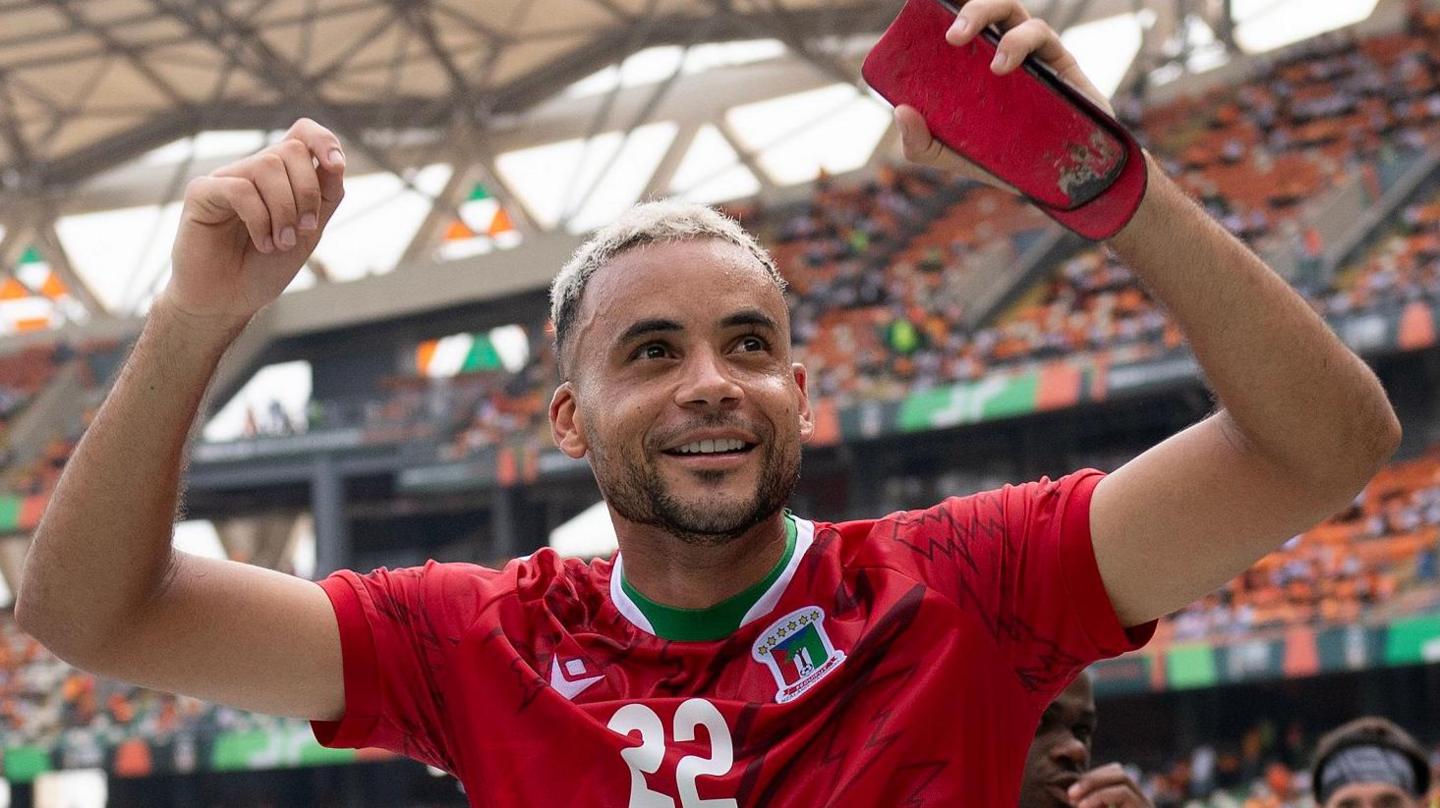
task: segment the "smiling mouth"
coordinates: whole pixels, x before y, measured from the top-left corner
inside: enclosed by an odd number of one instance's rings
[[[742,456],[753,450],[758,444],[744,442],[737,439],[724,439],[699,441],[661,452],[669,456],[683,458],[718,458]]]

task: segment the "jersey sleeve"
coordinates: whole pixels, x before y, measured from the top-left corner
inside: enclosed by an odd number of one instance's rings
[[[311,721],[311,728],[318,742],[333,749],[374,747],[389,750],[437,767],[458,776],[445,707],[449,655],[489,601],[504,589],[504,574],[480,566],[429,562],[421,568],[381,569],[362,575],[344,569],[320,581],[334,608],[341,638],[345,707],[340,721]]]
[[[900,515],[910,528],[896,533],[916,552],[925,579],[967,611],[972,609],[995,639],[1000,652],[1042,708],[1084,668],[1093,662],[1140,648],[1153,636],[1155,621],[1131,628],[1121,624],[1102,581],[1093,549],[1089,518],[1092,494],[1104,473],[1088,469],[1055,480],[1045,479],[961,498],[952,498],[929,510]]]

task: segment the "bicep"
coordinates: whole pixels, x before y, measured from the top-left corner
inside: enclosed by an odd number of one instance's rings
[[[1125,625],[1137,625],[1176,610],[1221,585],[1296,534],[1313,526],[1331,513],[1333,503],[1322,501],[1301,481],[1250,448],[1223,411],[1153,447],[1102,480],[1094,492],[1090,514],[1092,539],[1097,566],[1116,612]]]
[[[92,672],[149,687],[262,713],[320,720],[336,720],[344,711],[344,689],[338,619],[323,589],[314,582],[255,566],[188,555],[177,551],[174,569],[165,587],[97,660],[86,665]]]

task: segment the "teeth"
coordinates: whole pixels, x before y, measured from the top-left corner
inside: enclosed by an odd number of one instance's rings
[[[677,451],[686,454],[707,454],[742,450],[745,446],[744,442],[738,439],[722,439],[720,440],[707,440],[695,442],[680,447]]]

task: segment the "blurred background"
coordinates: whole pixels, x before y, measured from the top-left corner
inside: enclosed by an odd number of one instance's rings
[[[303,722],[259,716],[93,677],[67,666],[15,628],[8,609],[29,539],[66,460],[113,380],[154,296],[164,285],[185,182],[271,143],[300,115],[334,128],[348,148],[347,198],[307,268],[236,344],[221,369],[191,457],[178,548],[318,578],[336,569],[417,565],[429,558],[497,564],[549,544],[570,555],[609,555],[615,542],[588,467],[562,456],[550,442],[545,409],[556,381],[544,287],[585,234],[639,199],[673,196],[719,205],[763,238],[789,280],[796,351],[808,367],[820,425],[793,508],[825,521],[879,514],[1086,466],[1109,470],[1212,410],[1195,361],[1167,313],[1104,248],[1082,242],[1009,195],[904,165],[888,107],[860,82],[858,65],[901,3],[839,0],[104,0],[0,0],[0,605],[0,806],[465,806],[454,779],[384,752],[322,750]],[[1159,805],[1294,807],[1307,804],[1303,771],[1318,734],[1362,712],[1388,715],[1440,753],[1440,2],[1410,0],[1038,0],[1025,5],[1048,20],[1170,175],[1295,286],[1381,376],[1407,428],[1401,452],[1352,505],[1213,594],[1166,619],[1146,650],[1093,668],[1101,716],[1094,758],[1126,763]]]

